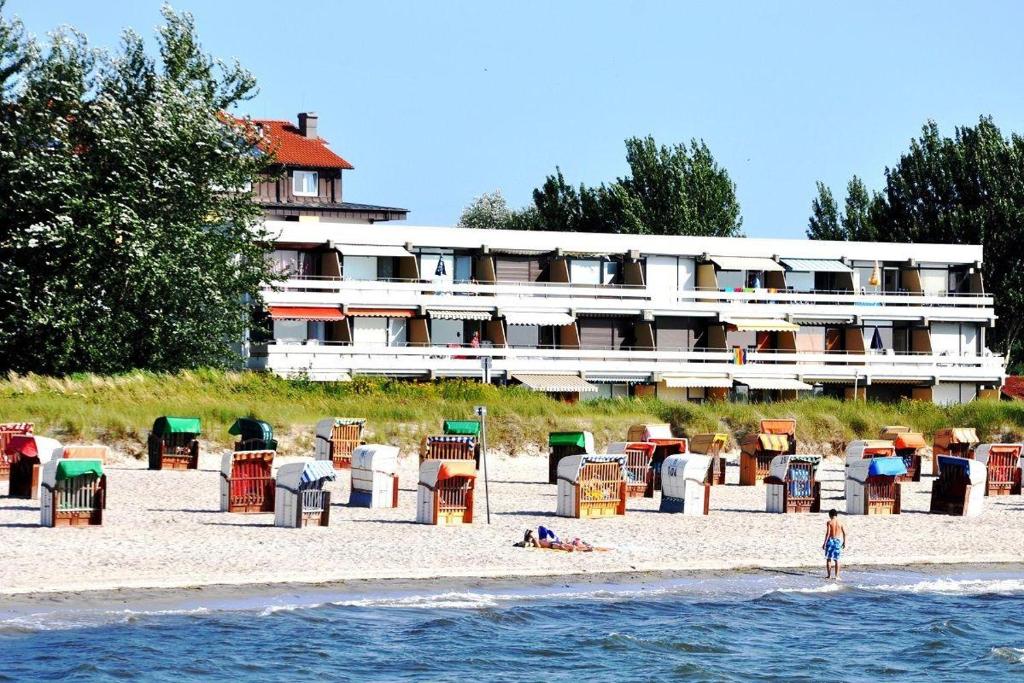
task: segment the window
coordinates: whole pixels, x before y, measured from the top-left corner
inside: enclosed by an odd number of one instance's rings
[[[602,269],[603,273],[602,278],[602,284],[614,284],[618,281],[619,263],[612,261],[607,261],[602,263]]]
[[[573,259],[570,263],[570,278],[572,283],[577,284],[601,284],[601,262],[597,260],[591,260]]]
[[[378,258],[373,256],[345,256],[343,260],[343,275],[346,280],[359,281],[375,281],[378,276]]]
[[[459,255],[455,257],[455,283],[464,283],[471,282],[473,278],[473,261],[471,256],[465,255]]]
[[[309,171],[293,171],[293,194],[297,196],[316,196],[318,193],[318,173]]]
[[[316,264],[316,254],[292,250],[275,250],[271,255],[274,271],[290,277],[315,276]]]

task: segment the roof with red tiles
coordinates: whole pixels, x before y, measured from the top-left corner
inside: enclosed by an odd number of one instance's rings
[[[350,170],[354,168],[352,164],[329,149],[327,141],[322,138],[306,138],[292,122],[281,120],[255,119],[251,122],[259,127],[264,137],[260,144],[261,148],[275,153],[277,161],[283,165]]]
[[[1019,400],[1024,400],[1024,376],[1011,376],[1006,376],[1002,389],[1002,393],[1007,397]]]

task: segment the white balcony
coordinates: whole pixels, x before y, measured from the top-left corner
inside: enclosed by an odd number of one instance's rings
[[[743,365],[735,364],[732,351],[630,351],[520,348],[418,347],[284,343],[255,346],[249,367],[271,371],[284,376],[303,375],[322,380],[343,379],[355,374],[428,377],[480,377],[482,357],[492,358],[492,376],[501,377],[516,373],[558,373],[655,379],[660,374],[683,374],[700,376],[787,377],[803,378],[807,381],[843,381],[869,383],[873,381],[998,383],[1002,381],[1005,360],[997,356],[953,356],[929,354],[898,355],[830,353],[749,352]]]
[[[658,315],[793,317],[868,319],[947,320],[989,322],[994,318],[992,296],[967,294],[929,295],[901,293],[857,294],[842,292],[739,291],[655,290],[640,286],[567,284],[563,283],[497,283],[493,284],[416,281],[378,281],[310,278],[293,278],[263,292],[267,303],[278,305],[332,305],[458,308],[470,305],[504,308],[548,308],[583,312],[637,314],[646,311]]]

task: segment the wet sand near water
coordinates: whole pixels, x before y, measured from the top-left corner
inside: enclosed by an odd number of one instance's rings
[[[329,484],[334,500],[329,528],[284,529],[273,527],[273,514],[240,515],[219,512],[219,453],[202,455],[199,471],[148,471],[140,461],[115,462],[107,466],[109,497],[102,527],[41,529],[37,501],[0,498],[0,593],[11,594],[228,585],[313,584],[347,581],[539,577],[720,570],[821,567],[825,514],[765,514],[765,487],[714,486],[709,517],[686,517],[657,512],[658,499],[630,499],[626,516],[588,521],[555,517],[555,486],[546,484],[546,457],[491,457],[491,525],[486,524],[482,480],[479,484],[473,526],[437,527],[415,524],[416,458],[402,458],[399,470],[401,489],[398,509],[374,510],[348,507],[349,471],[340,471],[338,481]],[[932,479],[926,476],[921,483],[904,485],[902,516],[843,517],[851,538],[843,562],[857,566],[963,563],[1000,563],[1024,561],[1024,496],[987,498],[982,516],[963,518],[927,514]],[[564,553],[513,548],[525,529],[542,524],[553,528],[564,538],[577,536],[613,551],[602,553]],[[842,462],[833,458],[822,465],[823,509],[845,509],[842,493]]]

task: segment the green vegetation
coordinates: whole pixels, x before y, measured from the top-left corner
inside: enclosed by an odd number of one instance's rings
[[[984,245],[983,273],[986,291],[993,294],[999,323],[989,334],[987,342],[1008,357],[1010,373],[1024,372],[1024,262],[1020,246],[1024,216],[1024,137],[1016,133],[1004,134],[991,117],[982,116],[976,125],[956,127],[952,136],[942,136],[935,121],[929,121],[892,168],[886,167],[884,190],[870,194],[862,181],[855,175],[848,184],[844,212],[840,215],[832,191],[819,181],[806,236],[813,239],[876,241]]]
[[[201,417],[206,440],[224,447],[232,442],[226,430],[237,416],[253,416],[270,422],[281,439],[284,453],[308,453],[312,447],[312,425],[320,418],[330,416],[366,417],[369,439],[394,443],[413,450],[424,435],[439,432],[442,419],[471,418],[473,405],[487,405],[489,441],[491,447],[514,453],[545,448],[548,431],[583,429],[593,431],[599,445],[624,438],[629,424],[668,420],[685,433],[724,431],[735,441],[756,428],[762,417],[796,417],[800,441],[840,449],[854,437],[875,437],[883,424],[906,424],[927,434],[942,426],[974,426],[984,440],[1024,440],[1024,403],[979,402],[946,408],[926,403],[848,403],[827,399],[752,405],[724,403],[699,405],[666,403],[656,400],[600,400],[569,405],[520,388],[498,388],[465,381],[418,384],[363,378],[343,384],[288,380],[265,374],[201,370],[167,374],[138,372],[106,377],[88,374],[57,378],[33,375],[13,376],[0,383],[0,421],[33,421],[39,433],[50,433],[65,440],[98,440],[141,455],[146,436],[155,418],[164,414]]]
[[[171,371],[183,368],[239,365],[233,345],[250,324],[263,284],[276,279],[266,255],[261,211],[244,188],[258,179],[274,158],[254,153],[257,131],[248,123],[233,124],[225,112],[256,95],[254,78],[242,66],[222,63],[202,50],[192,17],[163,7],[164,22],[152,47],[129,29],[115,51],[96,50],[74,29],[60,29],[40,43],[15,19],[8,18],[0,2],[0,277],[0,372],[63,374],[80,371],[115,373],[137,368]]]
[[[479,196],[464,210],[458,225],[470,228],[668,235],[689,235],[731,237],[741,236],[742,219],[735,186],[726,169],[720,166],[703,140],[691,139],[690,144],[658,145],[652,136],[628,138],[625,142],[629,175],[595,187],[580,184],[578,188],[566,181],[559,167],[533,192],[533,205],[520,210],[511,210],[500,192]]]

